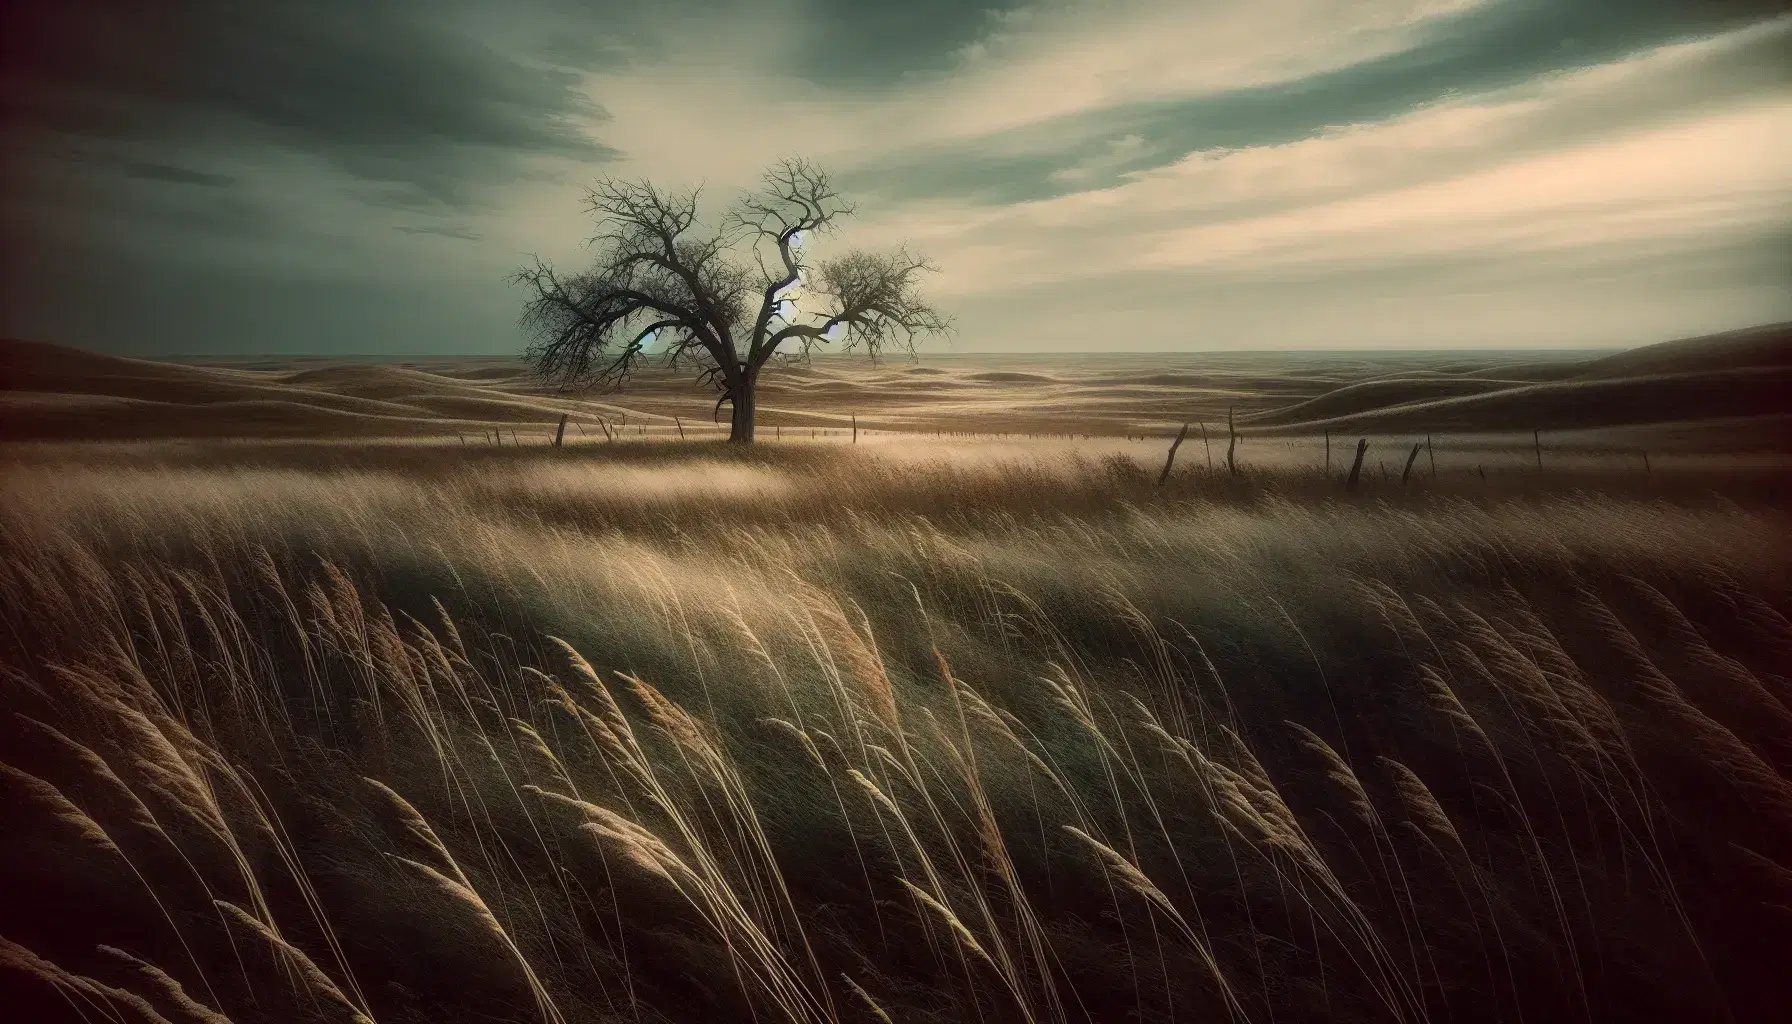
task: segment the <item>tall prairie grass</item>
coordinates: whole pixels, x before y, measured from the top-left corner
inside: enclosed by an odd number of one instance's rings
[[[1792,682],[1787,515],[1757,492],[1653,481],[1653,491],[1592,493],[1564,479],[1341,488],[1295,473],[1232,480],[1185,472],[1167,483],[1124,460],[960,466],[884,462],[848,451],[734,453],[646,446],[622,453],[430,454],[411,465],[389,453],[108,452],[14,458],[0,482],[0,1000],[46,1019],[137,1021],[1390,1021],[1751,1020],[1792,1001]]]

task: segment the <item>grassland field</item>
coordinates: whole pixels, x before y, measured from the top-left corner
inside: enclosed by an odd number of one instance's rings
[[[758,445],[722,444],[690,375],[655,370],[615,395],[559,395],[499,361],[222,365],[127,360],[9,341],[0,404],[0,1002],[27,1021],[396,1022],[1762,1021],[1792,1003],[1792,574],[1784,387],[1791,360],[1785,327],[1623,353],[928,359],[875,366],[826,360],[768,371]],[[1359,437],[1370,443],[1358,484],[1343,482]]]

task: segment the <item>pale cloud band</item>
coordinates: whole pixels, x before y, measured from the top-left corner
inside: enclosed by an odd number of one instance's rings
[[[833,167],[863,209],[849,242],[916,244],[943,268],[932,290],[961,317],[960,350],[1604,345],[1791,318],[1792,19],[1755,0],[1443,0],[1035,3],[992,12],[939,0],[904,6],[829,0],[682,2],[612,12],[559,0],[516,5],[322,4],[314,24],[194,4],[166,44],[207,70],[178,73],[75,47],[68,66],[42,62],[6,83],[7,332],[134,351],[503,351],[514,346],[515,299],[500,278],[522,252],[578,257],[577,184],[601,173],[705,186],[719,203],[773,158],[799,152]],[[139,300],[95,309],[81,299],[97,276]],[[204,62],[249,40],[271,70]]]

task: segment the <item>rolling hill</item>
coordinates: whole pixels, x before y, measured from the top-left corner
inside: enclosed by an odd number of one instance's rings
[[[1349,432],[1511,432],[1731,421],[1776,422],[1792,405],[1792,324],[1780,324],[1588,357],[1524,357],[1473,353],[1324,355],[1295,353],[1168,354],[1163,356],[949,357],[927,365],[878,365],[836,356],[768,370],[761,390],[762,425],[774,429],[841,425],[855,417],[865,426],[884,430],[1130,436],[1171,433],[1183,420],[1222,423],[1233,413],[1241,435],[1277,436]],[[11,440],[193,438],[451,437],[500,430],[544,435],[566,413],[595,436],[598,420],[651,434],[711,423],[715,394],[697,386],[689,369],[644,368],[621,393],[561,393],[540,386],[515,362],[490,358],[399,363],[260,360],[252,364],[199,365],[117,357],[32,341],[0,340],[0,437]]]

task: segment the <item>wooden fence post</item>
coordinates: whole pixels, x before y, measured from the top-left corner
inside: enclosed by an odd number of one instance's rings
[[[856,445],[858,438],[858,428],[856,420],[856,414],[852,414],[852,443]]]
[[[1226,459],[1229,473],[1232,477],[1238,475],[1235,459],[1235,452],[1238,439],[1234,426],[1233,409],[1228,407],[1228,427],[1230,438]]]
[[[1364,438],[1359,440],[1356,450],[1354,460],[1346,481],[1347,489],[1354,490],[1358,483],[1368,441]]]
[[[675,414],[675,425],[681,441],[685,439],[685,434],[682,428],[682,424],[680,418]]]
[[[1329,481],[1329,474],[1331,461],[1331,457],[1330,453],[1331,449],[1330,443],[1329,430],[1325,430],[1324,433],[1324,474]]]
[[[1540,430],[1534,430],[1533,432],[1536,467],[1539,474],[1543,472],[1543,466],[1540,439]]]
[[[1412,468],[1421,450],[1421,444],[1415,443],[1412,448],[1402,473],[1401,480],[1402,486],[1405,486],[1408,482]]]
[[[1170,474],[1177,451],[1188,433],[1188,425],[1185,421],[1169,449],[1164,468],[1157,483],[1161,487],[1165,482]]]
[[[1431,435],[1427,432],[1425,443],[1430,469],[1430,477],[1435,478],[1437,474],[1436,468],[1434,451],[1432,445]]]
[[[565,428],[569,419],[569,414],[563,414],[559,420],[554,439],[554,447],[558,448],[563,447]]]

